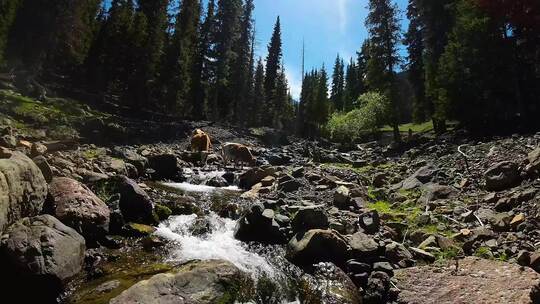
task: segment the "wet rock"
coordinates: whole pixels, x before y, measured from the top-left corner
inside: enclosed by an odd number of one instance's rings
[[[157,248],[158,248],[162,247],[166,245],[166,242],[160,238],[156,236],[148,236],[141,240],[141,243],[144,249],[148,251],[151,251]]]
[[[209,261],[200,261],[188,263],[169,272],[156,275],[147,280],[139,282],[110,301],[111,304],[130,304],[134,303],[145,304],[159,303],[163,304],[194,303],[202,304],[221,303],[228,300],[227,295],[231,294],[234,288],[239,288],[238,283],[245,274],[229,262],[218,260],[213,260]]]
[[[198,217],[189,229],[192,235],[197,236],[203,235],[208,233],[211,232],[211,223],[207,216],[203,216],[205,217]]]
[[[38,166],[42,173],[47,183],[51,182],[53,177],[52,169],[51,168],[45,157],[41,156],[38,156],[33,159],[34,163]]]
[[[49,192],[51,200],[50,204],[55,216],[64,224],[74,229],[86,238],[87,241],[95,241],[104,236],[109,228],[110,212],[108,206],[84,185],[74,180],[67,178],[54,178],[50,184],[50,188]]]
[[[228,183],[226,179],[222,177],[218,176],[214,176],[216,177],[213,177],[206,182],[206,185],[214,187],[224,187],[228,186]]]
[[[181,169],[179,168],[177,159],[175,155],[169,154],[162,154],[149,157],[149,167],[155,171],[153,175],[154,179],[160,179],[181,180],[182,178],[181,173]]]
[[[30,217],[38,215],[41,211],[47,194],[47,183],[41,171],[36,164],[22,153],[5,149],[0,151],[3,157],[0,157],[0,233],[11,224],[24,217]]]
[[[151,224],[155,222],[154,215],[153,217],[154,204],[146,192],[134,181],[124,176],[119,176],[117,179],[120,198],[119,206],[125,221],[130,222],[148,223]]]
[[[157,229],[151,226],[137,223],[129,223],[123,226],[123,235],[130,237],[144,237],[149,236],[155,232],[156,230]]]
[[[349,245],[351,249],[351,256],[356,259],[360,259],[360,260],[376,256],[379,250],[379,244],[371,237],[361,232],[357,232],[350,237]]]
[[[359,217],[359,224],[362,229],[366,232],[370,234],[374,234],[379,231],[380,227],[380,219],[379,215],[377,211],[371,211],[363,213]]]
[[[261,202],[253,205],[248,213],[238,221],[235,230],[235,238],[245,242],[254,241],[271,244],[287,243],[285,237],[280,229],[279,225],[275,219],[275,214],[273,210],[269,209],[265,209]]]
[[[351,204],[350,189],[344,186],[340,186],[335,190],[334,194],[334,198],[333,202],[336,207],[340,209],[348,209]]]
[[[299,209],[292,219],[291,225],[294,232],[300,232],[309,230],[314,229],[328,229],[329,225],[328,215],[326,213],[323,208],[316,206],[310,207],[303,207]]]
[[[3,294],[2,299],[11,303],[10,291],[21,290],[16,287],[25,286],[33,289],[28,293],[15,292],[13,296],[17,299],[16,302],[23,303],[33,298],[41,303],[54,300],[62,290],[64,283],[82,270],[85,250],[85,239],[74,230],[66,226],[49,214],[35,217],[21,219],[6,230],[0,242],[2,272],[5,277]],[[15,285],[10,288],[11,284]]]
[[[227,182],[229,184],[234,184],[236,176],[234,173],[235,172],[227,171],[229,172],[225,172],[222,176]]]
[[[161,221],[167,220],[172,214],[172,210],[166,206],[158,204],[155,204],[154,207],[154,213],[156,217],[157,215],[158,220]]]
[[[385,272],[378,271],[374,271],[370,276],[362,298],[364,304],[372,304],[387,303],[388,299],[388,294],[390,287],[390,275]]]
[[[362,303],[361,299],[358,293],[358,290],[349,277],[338,267],[331,263],[317,263],[313,276],[314,282],[309,286],[313,289],[312,293],[320,293],[320,303],[358,304]],[[328,286],[331,288],[326,288]]]
[[[457,298],[466,303],[486,303],[495,304],[518,303],[536,303],[540,300],[538,290],[540,283],[540,275],[531,270],[523,269],[516,265],[503,262],[480,259],[472,257],[468,257],[458,262],[458,272],[454,262],[449,262],[448,266],[442,267],[424,266],[397,270],[394,278],[396,285],[401,291],[397,299],[397,303],[416,303],[420,304],[443,303],[456,303]]]
[[[516,163],[509,161],[505,161],[494,165],[487,170],[484,175],[485,177],[486,189],[489,191],[501,191],[512,187],[519,183],[520,176],[519,175],[518,166]]]
[[[310,267],[314,264],[321,262],[331,262],[337,265],[344,265],[347,254],[347,243],[341,235],[331,230],[313,229],[315,230],[310,230],[305,233],[298,233],[289,241],[287,252],[287,258],[295,264],[304,267]]]

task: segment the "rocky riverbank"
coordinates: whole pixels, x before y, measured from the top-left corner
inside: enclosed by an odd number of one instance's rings
[[[151,303],[158,298],[163,303],[215,303],[253,302],[260,303],[455,303],[456,299],[464,303],[537,303],[540,278],[540,223],[539,212],[540,134],[478,140],[459,132],[436,138],[425,133],[398,147],[373,142],[347,149],[324,142],[308,142],[270,130],[245,130],[207,124],[204,129],[213,139],[216,153],[221,143],[232,141],[251,145],[258,166],[251,168],[224,168],[219,153],[211,154],[203,167],[199,155],[187,152],[191,123],[185,123],[170,141],[160,143],[112,145],[88,138],[82,143],[78,139],[53,141],[46,137],[38,138],[5,120],[0,130],[0,252],[7,300],[21,303],[38,299],[43,303]],[[15,286],[26,286],[34,292],[21,293]],[[501,288],[511,281],[515,289]]]

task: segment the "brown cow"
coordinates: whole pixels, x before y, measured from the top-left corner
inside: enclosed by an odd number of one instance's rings
[[[236,143],[227,143],[222,146],[222,152],[223,160],[226,167],[229,161],[233,161],[235,164],[240,163],[240,164],[245,163],[253,167],[256,163],[256,159],[253,156],[249,148],[244,145]]]
[[[209,152],[212,146],[211,141],[209,135],[200,129],[196,129],[193,134],[192,138],[191,139],[191,151],[194,152]]]

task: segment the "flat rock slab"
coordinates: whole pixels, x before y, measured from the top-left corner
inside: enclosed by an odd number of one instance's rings
[[[461,303],[490,304],[503,304],[540,303],[540,275],[529,268],[524,268],[519,265],[496,261],[486,260],[472,257],[468,257],[459,261],[459,271],[455,274],[455,263],[451,262],[445,267],[424,266],[398,270],[394,278],[396,285],[401,291],[398,298],[398,303],[430,304],[435,303],[439,304],[446,303],[457,304]]]

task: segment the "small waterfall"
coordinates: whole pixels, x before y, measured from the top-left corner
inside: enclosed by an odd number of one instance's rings
[[[197,219],[197,215],[177,216],[173,217],[160,225],[156,233],[157,235],[165,238],[177,243],[179,248],[172,250],[169,259],[176,262],[182,262],[200,259],[198,260],[220,259],[229,261],[242,270],[252,274],[256,277],[263,274],[271,277],[275,277],[275,270],[264,258],[247,250],[242,243],[234,238],[234,233],[235,221],[222,218],[213,213],[208,216],[211,230],[208,234],[199,236],[192,235],[190,229]]]

